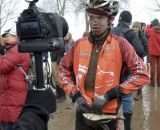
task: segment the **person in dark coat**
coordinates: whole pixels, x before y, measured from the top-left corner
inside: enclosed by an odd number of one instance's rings
[[[148,53],[147,38],[145,32],[144,33],[141,29],[141,23],[137,21],[135,21],[134,23],[133,21],[132,27],[135,33],[136,32],[138,35],[140,40],[142,45],[143,45],[143,48],[145,52],[144,62],[145,61],[147,60],[147,57],[146,57]],[[142,89],[138,89],[140,90],[137,90],[137,93],[135,97],[133,98],[136,100],[138,100],[142,98]]]
[[[51,60],[52,72],[53,80],[56,90],[56,98],[60,100],[62,100],[66,98],[65,92],[64,91],[60,85],[58,78],[58,69],[59,63],[62,58],[64,55],[68,50],[73,43],[74,41],[72,37],[72,36],[71,32],[68,32],[66,36],[64,38],[64,49],[59,50],[55,52],[51,52]]]
[[[135,33],[131,28],[130,30],[130,26],[132,21],[132,16],[131,12],[124,10],[126,11],[121,12],[120,16],[119,17],[118,25],[117,26],[112,28],[111,33],[115,34],[116,35],[124,37],[134,48],[139,57],[143,58],[145,55],[145,53],[142,45],[137,33]],[[132,112],[132,94],[130,94],[128,95],[122,96],[123,113],[123,114],[125,118],[124,122],[125,130],[131,130],[131,126]],[[123,76],[122,78],[121,76],[121,82],[123,82],[130,73],[126,70],[124,75]]]

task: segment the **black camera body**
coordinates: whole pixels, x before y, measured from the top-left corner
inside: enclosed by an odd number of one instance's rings
[[[35,1],[30,2],[28,9],[24,10],[21,14],[16,24],[17,34],[18,35],[20,39],[20,43],[18,47],[18,50],[21,52],[37,52],[54,51],[60,49],[64,47],[64,36],[67,34],[68,30],[68,25],[65,19],[57,14],[55,13],[47,13],[35,6],[35,2],[39,1],[37,0],[33,0]]]
[[[43,52],[53,51],[52,52],[64,49],[64,38],[68,32],[68,25],[65,19],[61,16],[56,13],[48,13],[38,8],[35,4],[39,0],[25,0],[30,3],[28,9],[25,9],[18,18],[16,25],[17,34],[19,38],[18,51],[21,52],[28,52],[33,54],[35,59],[36,77],[36,87],[41,90],[41,88],[45,88],[43,76]]]

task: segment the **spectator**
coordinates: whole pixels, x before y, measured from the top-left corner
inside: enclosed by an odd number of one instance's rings
[[[141,31],[145,32],[147,26],[146,23],[142,22],[141,23]]]
[[[134,32],[130,27],[132,20],[132,16],[131,12],[124,10],[126,11],[121,12],[120,16],[119,17],[118,25],[116,27],[112,28],[111,32],[116,35],[121,36],[123,36],[134,48],[139,57],[143,58],[145,54],[144,51],[143,47],[137,33]],[[122,96],[123,113],[123,114],[125,118],[124,122],[125,130],[130,130],[131,128],[132,111],[132,94],[130,94],[128,95]],[[124,71],[126,72],[122,75],[121,80],[122,83],[127,77],[131,73],[127,70]]]
[[[82,37],[89,36],[89,31],[86,31],[84,32]]]
[[[135,33],[136,32],[137,33],[142,45],[143,45],[143,50],[144,48],[145,54],[144,60],[145,62],[147,58],[146,57],[148,53],[147,38],[145,32],[141,30],[141,23],[137,21],[135,21],[132,26],[132,27]],[[137,90],[137,93],[135,97],[133,98],[136,100],[138,100],[142,98],[142,89],[138,89],[140,90]]]
[[[18,50],[18,38],[14,29],[11,29],[4,33],[3,36],[5,37],[4,46],[11,46],[6,52],[4,55],[0,56],[0,83],[1,81],[0,88],[0,126],[1,130],[14,130],[15,123],[17,122],[18,118],[19,115],[25,102],[27,93],[27,85],[26,81],[25,76],[21,71],[18,66],[20,63],[26,73],[28,72],[30,64],[30,57],[29,53],[19,53]]]
[[[141,28],[141,23],[137,21],[135,21],[132,26],[132,30],[133,29],[135,33],[137,33],[143,47],[144,53],[143,55],[144,57],[147,56],[148,52],[147,39],[146,34]]]
[[[62,98],[62,100],[66,98],[64,90],[62,89],[59,83],[58,76],[58,69],[59,63],[61,59],[64,55],[64,54],[70,47],[73,42],[72,35],[70,32],[64,37],[65,42],[64,43],[65,48],[57,51],[55,52],[51,52],[51,57],[52,67],[52,71],[53,79],[56,89],[56,98],[61,100]]]
[[[146,23],[142,22],[141,23],[141,29],[144,34],[144,36],[145,34],[148,41],[148,37],[146,33],[147,26]],[[145,61],[148,69],[149,70],[150,70],[149,59],[149,52],[148,54],[149,50],[149,48],[147,51],[147,56],[145,60],[144,58],[144,63]],[[147,47],[148,48],[148,44]]]
[[[68,50],[74,42],[73,38],[72,37],[72,33],[70,32],[69,31],[65,37],[64,36],[65,44],[65,52],[68,51]]]
[[[155,20],[151,21],[151,27],[148,29],[146,31],[148,38],[149,55],[150,67],[151,67],[150,71],[151,77],[151,81],[150,86],[153,87],[154,87],[157,82],[157,86],[160,87],[160,23],[158,19],[153,19]]]

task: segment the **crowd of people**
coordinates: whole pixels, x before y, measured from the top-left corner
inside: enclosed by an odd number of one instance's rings
[[[10,29],[5,32],[0,39],[0,43],[1,47],[5,46],[0,55],[0,119],[0,130],[47,130],[47,125],[49,118],[49,114],[55,112],[56,108],[56,104],[55,100],[60,100],[64,101],[68,95],[72,100],[72,102],[77,104],[75,126],[75,130],[92,130],[96,127],[86,123],[83,116],[84,113],[94,113],[99,115],[104,114],[109,114],[116,115],[118,112],[121,105],[123,109],[124,123],[124,130],[131,130],[131,124],[133,111],[132,106],[132,96],[136,102],[142,98],[142,89],[145,85],[149,85],[151,87],[160,87],[160,22],[156,17],[148,26],[145,22],[137,21],[132,21],[132,15],[130,11],[124,10],[120,14],[117,26],[113,26],[113,22],[119,10],[119,4],[117,1],[107,0],[91,0],[86,5],[86,13],[87,11],[90,27],[90,31],[85,31],[81,39],[74,41],[72,37],[72,33],[68,32],[64,39],[64,49],[56,51],[50,53],[52,74],[53,78],[53,83],[55,90],[55,97],[53,92],[50,88],[45,91],[37,91],[33,89],[29,90],[27,87],[26,77],[19,67],[19,63],[26,73],[28,73],[30,65],[30,53],[18,53],[18,46],[19,40],[14,29]],[[117,130],[117,118],[105,124],[112,130]],[[134,91],[137,91],[135,96],[133,97]],[[100,130],[103,128],[98,128],[96,129]]]

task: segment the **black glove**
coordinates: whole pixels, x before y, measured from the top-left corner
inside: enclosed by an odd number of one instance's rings
[[[103,97],[100,97],[96,99],[95,100],[92,105],[93,112],[97,114],[102,114],[103,112],[102,113],[103,107],[107,102],[111,101],[111,100],[116,98],[120,96],[119,95],[123,94],[122,93],[122,91],[119,87],[115,87],[117,88],[114,88],[110,90],[107,92],[106,93]]]
[[[51,88],[47,88],[47,89],[43,91],[42,90],[38,90],[30,89],[29,88],[26,100],[26,103],[24,104],[29,105],[33,106],[31,105],[36,105],[46,110],[47,111],[49,112],[47,113],[51,113],[55,112],[56,108],[56,99],[54,94]]]
[[[79,112],[86,113],[91,111],[91,108],[84,99],[83,97],[79,97],[76,101],[77,105],[77,109]]]
[[[28,92],[25,105],[24,106],[20,114],[19,119],[16,124],[14,130],[47,130],[47,126],[49,119],[49,114],[54,112],[56,109],[56,101],[55,96],[51,88],[47,88],[43,90],[41,90],[29,89]]]
[[[70,95],[69,95],[72,100],[73,103],[75,103],[78,98],[81,97],[81,94],[78,90],[74,93],[76,94],[70,93]]]
[[[123,93],[123,92],[121,88],[120,87],[117,87],[113,88],[107,92],[106,93],[104,96],[107,101],[111,101],[111,100],[116,98],[124,94]]]
[[[104,105],[105,105],[106,102],[107,104],[107,100],[104,98],[96,98],[92,105],[93,113],[100,114],[102,114],[102,110]]]

